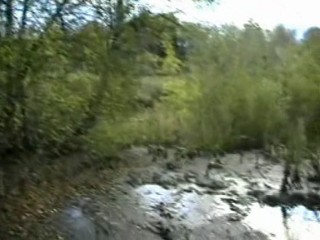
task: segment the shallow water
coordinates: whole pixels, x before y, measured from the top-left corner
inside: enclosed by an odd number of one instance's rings
[[[157,220],[159,216],[182,224],[192,230],[211,224],[223,223],[220,219],[228,219],[228,215],[236,213],[231,209],[230,204],[224,199],[236,199],[224,192],[213,194],[208,194],[205,189],[193,184],[181,184],[174,188],[167,189],[155,184],[147,184],[137,187],[128,198],[137,203],[136,208],[150,216],[154,216]],[[248,215],[237,222],[232,221],[226,224],[236,224],[240,223],[251,231],[255,231],[260,232],[266,235],[268,239],[285,240],[320,240],[320,211],[312,211],[302,206],[298,206],[294,208],[272,207],[259,204],[251,200],[243,204],[235,204]],[[78,207],[69,207],[63,212],[59,221],[59,228],[67,234],[67,239],[74,240],[101,240],[110,239],[110,236],[96,232],[99,230],[93,221],[83,213],[82,209]],[[111,239],[125,239],[122,237],[116,238],[114,234]],[[167,216],[160,216],[164,211]],[[207,237],[201,238],[198,239],[207,239]]]
[[[223,240],[233,239],[246,240],[320,240],[320,212],[309,210],[301,205],[294,208],[274,207],[259,204],[254,194],[265,191],[269,194],[278,193],[281,182],[282,166],[266,164],[261,166],[260,171],[256,171],[254,159],[243,164],[237,162],[234,156],[226,156],[226,164],[224,169],[211,170],[208,177],[204,175],[209,159],[204,159],[190,162],[188,166],[177,171],[170,171],[162,166],[131,173],[141,180],[139,185],[127,185],[127,179],[123,179],[123,184],[119,185],[119,192],[116,186],[112,195],[109,191],[110,198],[104,195],[100,196],[95,196],[86,204],[82,204],[66,209],[58,221],[60,230],[67,233],[69,240],[120,240],[127,239],[138,240],[142,239],[155,240],[169,239],[174,240],[183,240],[187,239],[198,240],[216,239]],[[191,181],[178,177],[192,170],[198,176],[212,180],[225,181],[226,187],[220,188],[213,187],[200,183],[196,177]],[[177,179],[173,184],[153,180],[154,173],[168,175],[168,179],[173,176]]]
[[[211,220],[214,217],[222,216],[231,212],[227,203],[223,202],[221,199],[222,197],[201,193],[202,189],[192,184],[185,184],[180,186],[175,189],[165,189],[157,185],[149,184],[138,187],[136,191],[140,200],[141,207],[151,212],[157,205],[162,204],[173,217],[190,226],[195,226],[204,224]],[[188,188],[191,190],[183,190]]]
[[[96,240],[96,229],[94,223],[86,216],[85,216],[80,208],[72,206],[72,207],[65,209],[61,215],[59,221],[57,221],[58,225],[57,226],[61,232],[63,232],[67,239],[74,240]]]
[[[148,211],[152,212],[152,209],[161,203],[171,213],[174,218],[178,219],[189,226],[195,227],[207,223],[213,219],[219,217],[232,213],[228,204],[222,200],[226,196],[222,194],[216,195],[201,193],[202,189],[191,184],[188,187],[187,185],[179,186],[175,189],[165,189],[157,185],[150,184],[137,187],[136,192],[140,200],[141,207]],[[312,211],[302,206],[291,208],[263,206],[257,203],[251,203],[245,207],[249,215],[241,221],[250,228],[265,233],[270,239],[285,240],[320,240],[320,211]],[[189,187],[198,191],[185,192],[180,189]]]
[[[294,208],[276,207],[263,206],[263,207],[258,204],[254,203],[250,208],[250,212],[247,218],[244,219],[244,223],[245,223],[252,228],[263,232],[269,235],[271,239],[284,240],[320,240],[320,211],[312,211],[302,206],[298,206]]]

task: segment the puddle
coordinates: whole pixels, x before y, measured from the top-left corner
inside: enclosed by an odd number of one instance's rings
[[[205,224],[216,218],[232,213],[229,204],[221,199],[227,196],[222,194],[217,195],[213,195],[201,193],[202,189],[192,184],[179,185],[176,189],[165,189],[158,185],[149,184],[138,187],[135,191],[137,194],[141,207],[151,214],[156,214],[155,207],[163,202],[166,211],[170,213],[173,218],[178,220],[192,228]],[[270,239],[285,240],[320,240],[320,211],[311,211],[306,208],[301,206],[289,209],[290,208],[262,206],[257,203],[250,203],[248,216],[243,219],[242,223],[254,230],[260,231],[269,236]],[[191,188],[193,191],[182,191],[187,188]]]
[[[259,204],[255,203],[251,207],[248,217],[244,219],[244,223],[245,223],[249,226],[255,230],[261,231],[270,236],[270,239],[285,240],[320,240],[320,211],[312,211],[302,206],[299,206],[291,209],[282,207],[273,207],[265,206],[261,207]]]
[[[143,206],[151,208],[155,207],[161,203],[163,203],[166,205],[171,204],[175,202],[175,195],[177,194],[177,190],[168,190],[158,185],[154,184],[146,184],[148,185],[143,185],[137,188],[136,191],[140,199]]]
[[[195,227],[206,223],[215,217],[219,217],[231,212],[229,205],[222,200],[223,196],[221,195],[212,195],[200,193],[204,190],[192,184],[184,184],[177,187],[177,189],[169,190],[165,189],[160,186],[151,184],[149,185],[143,185],[136,189],[141,207],[152,213],[155,207],[161,203],[163,203],[167,211],[171,214],[173,218],[177,219],[186,225]],[[185,191],[182,189],[189,189],[192,191]]]
[[[67,239],[74,240],[96,240],[96,229],[94,224],[89,218],[85,216],[80,208],[75,207],[72,207],[65,209],[59,218],[57,222],[57,226]]]

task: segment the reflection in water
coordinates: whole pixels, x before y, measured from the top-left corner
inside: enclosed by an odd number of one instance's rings
[[[156,208],[161,205],[165,206],[166,211],[185,224],[191,226],[206,224],[212,218],[232,213],[227,203],[222,200],[222,196],[217,195],[201,194],[197,193],[197,186],[191,184],[179,185],[176,189],[172,190],[165,189],[160,186],[153,184],[148,184],[139,187],[134,191],[138,194],[138,198],[142,208],[143,208],[150,214],[154,213]],[[190,187],[195,190],[189,191],[182,190]]]
[[[320,226],[319,211],[312,211],[302,206],[298,206],[293,208],[283,207],[269,207],[267,206],[261,207],[257,204],[253,204],[249,216],[245,219],[245,223],[254,229],[262,231],[270,235],[270,239],[289,240],[316,240],[320,239]]]
[[[170,214],[180,219],[186,224],[193,227],[199,225],[205,224],[210,219],[232,213],[229,206],[226,202],[222,201],[223,195],[200,194],[196,191],[181,191],[185,186],[179,186],[174,189],[165,189],[157,185],[150,184],[138,187],[135,191],[137,194],[140,203],[145,210],[150,213],[154,213],[155,207],[161,203]],[[242,221],[251,228],[262,232],[269,235],[270,239],[283,240],[320,240],[320,211],[312,211],[302,206],[298,206],[293,208],[285,207],[278,207],[262,206],[258,203],[254,203],[248,207],[250,210],[248,216]],[[191,185],[189,187],[195,188],[195,186]]]
[[[57,226],[60,231],[70,240],[96,240],[96,231],[94,223],[87,217],[83,214],[82,209],[77,207],[71,207],[69,208],[64,210],[59,219],[57,222]]]
[[[317,221],[320,222],[320,220],[319,211],[314,211],[314,216]]]
[[[291,237],[290,234],[290,230],[288,224],[288,219],[290,216],[289,212],[289,208],[284,206],[281,206],[282,220],[283,220],[284,232],[286,238],[289,239],[293,239],[292,235]]]

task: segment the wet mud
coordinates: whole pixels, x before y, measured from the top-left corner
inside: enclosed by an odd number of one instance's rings
[[[126,153],[127,160],[132,162],[133,168],[124,176],[119,178],[109,191],[91,196],[75,199],[45,223],[54,227],[60,239],[77,240],[142,240],[202,240],[209,239],[266,240],[270,239],[289,240],[316,240],[320,239],[320,201],[317,185],[306,185],[302,190],[291,192],[285,195],[279,193],[282,178],[283,168],[281,164],[272,162],[263,156],[248,152],[244,154],[228,154],[218,158],[210,155],[177,157],[177,149],[165,150],[167,154],[160,154],[156,156],[154,151],[149,151],[145,148],[133,148]]]

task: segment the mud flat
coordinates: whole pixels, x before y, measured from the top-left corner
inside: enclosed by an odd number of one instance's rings
[[[126,175],[118,179],[110,191],[103,193],[76,199],[66,205],[64,209],[48,220],[47,225],[54,226],[58,233],[60,239],[81,240],[139,240],[143,239],[156,240],[237,239],[256,240],[272,239],[287,240],[291,239],[300,240],[320,240],[320,226],[319,195],[316,185],[303,188],[303,191],[290,193],[286,195],[278,195],[283,171],[281,164],[269,161],[261,155],[258,159],[258,167],[255,154],[249,152],[244,154],[242,162],[238,154],[227,154],[218,160],[210,156],[198,156],[190,158],[176,158],[173,150],[168,150],[169,153],[156,159],[143,148],[130,149],[126,156],[130,162],[131,150],[134,157],[131,161],[140,161]]]

